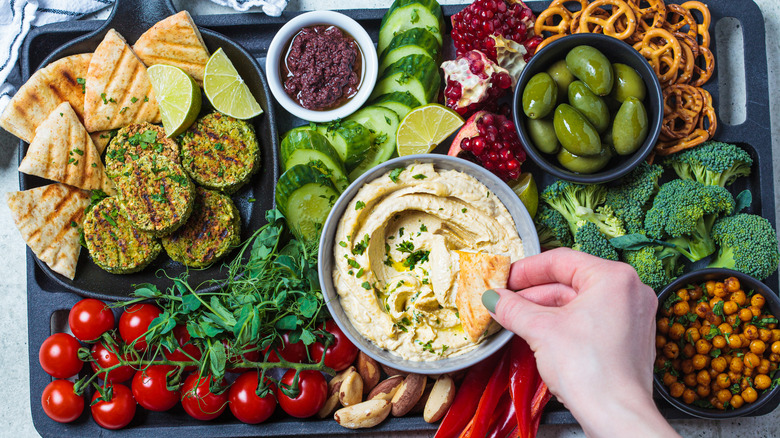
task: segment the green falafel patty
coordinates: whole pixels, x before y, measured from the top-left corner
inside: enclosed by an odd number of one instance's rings
[[[153,261],[159,254],[162,249],[160,242],[150,233],[135,228],[132,223],[119,213],[119,204],[116,196],[103,199],[86,214],[83,227],[84,239],[90,255],[95,263],[104,270],[114,274],[127,274],[140,271]]]
[[[200,185],[210,189],[232,193],[246,183],[259,166],[259,148],[253,127],[248,123],[220,113],[214,112],[199,119],[184,133],[179,138],[181,145],[181,163],[192,179]]]
[[[186,222],[192,211],[195,195],[195,186],[187,176],[182,167],[163,155],[145,155],[125,166],[122,175],[115,180],[122,214],[126,217],[139,229],[150,232],[158,237],[170,234]]]
[[[107,147],[105,159],[105,172],[111,178],[116,178],[120,176],[125,165],[145,155],[164,155],[176,163],[180,163],[179,151],[180,147],[174,140],[167,138],[163,127],[144,122],[129,125],[118,131],[116,136],[112,139]]]
[[[162,244],[168,254],[172,259],[190,267],[198,268],[207,266],[228,254],[232,248],[240,244],[240,217],[238,211],[230,197],[221,193],[198,187],[193,212],[188,221],[174,233],[162,238]]]

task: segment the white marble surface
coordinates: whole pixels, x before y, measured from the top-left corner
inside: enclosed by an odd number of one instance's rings
[[[0,437],[27,437],[38,436],[31,419],[28,369],[27,314],[24,243],[15,228],[6,205],[2,203],[0,207],[0,292],[0,367],[3,377],[0,386]],[[688,420],[671,422],[683,437],[709,438],[730,437],[780,437],[780,409],[765,416],[727,421]],[[780,98],[780,4],[775,0],[756,0],[765,18],[767,51],[769,73],[770,111],[772,115],[772,141],[775,157],[780,156]],[[0,192],[18,190],[17,158],[17,140],[0,128]],[[366,7],[386,7],[391,0],[291,0],[289,7],[293,9],[342,9]],[[202,0],[176,0],[176,4],[195,13],[206,14],[231,12],[223,8]],[[585,435],[578,426],[541,426],[539,437],[579,437]],[[718,108],[721,118],[739,117],[740,107]],[[780,167],[775,159],[775,188],[780,180]],[[737,72],[728,86],[745,78]],[[443,4],[462,4],[464,0],[443,0]],[[751,0],[731,0],[735,8]],[[405,434],[410,438],[424,437],[428,434]],[[32,402],[37,404],[39,395],[35,393]],[[776,206],[780,198],[780,191],[776,191]],[[376,437],[390,436],[382,434]]]

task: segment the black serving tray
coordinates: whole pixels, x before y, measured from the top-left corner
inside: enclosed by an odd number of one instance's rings
[[[732,17],[739,21],[743,32],[747,105],[745,122],[738,125],[727,125],[721,121],[716,139],[739,144],[750,152],[755,161],[752,176],[739,180],[731,189],[735,193],[748,188],[754,193],[751,211],[775,223],[775,211],[764,19],[758,7],[752,0],[709,0],[708,5],[712,14],[712,48],[717,60],[734,54],[718,53],[715,41],[715,26],[723,17]],[[118,436],[147,437],[216,436],[286,436],[383,433],[432,432],[437,426],[425,423],[421,416],[393,418],[370,430],[354,431],[342,428],[332,420],[298,420],[282,414],[280,408],[268,422],[253,426],[240,423],[228,412],[210,423],[193,420],[178,406],[172,410],[164,413],[149,412],[139,407],[134,419],[127,428],[109,433]],[[86,411],[76,422],[62,425],[49,419],[42,410],[39,396],[51,379],[38,364],[38,348],[67,315],[67,311],[82,297],[65,290],[61,284],[51,279],[41,268],[28,247],[27,254],[28,319],[30,383],[30,398],[33,422],[38,432],[44,436],[101,436],[110,434],[94,423]],[[195,16],[195,20],[199,27],[216,31],[239,43],[264,67],[266,51],[275,32],[298,12],[286,12],[278,18],[255,14]],[[43,26],[30,32],[21,55],[24,78],[28,77],[44,58],[64,42],[84,35],[99,28],[102,23],[95,21],[77,21]],[[358,20],[376,41],[380,22],[385,10],[364,10],[339,11]],[[554,398],[542,415],[542,424],[577,424],[572,415]],[[274,102],[275,111],[278,116],[276,130],[281,133],[304,122],[290,115]],[[657,397],[658,408],[667,419],[682,419],[691,418]],[[542,188],[554,179],[527,161],[523,169],[532,172]],[[719,107],[717,64],[716,71],[705,88],[712,93],[716,112]],[[536,14],[548,5],[550,1],[526,1]],[[780,402],[778,398],[753,415],[764,415],[774,410]],[[779,290],[778,277],[776,273],[764,282],[774,290]],[[464,7],[457,6],[443,6],[445,15],[450,16]],[[447,152],[443,146],[438,152]]]

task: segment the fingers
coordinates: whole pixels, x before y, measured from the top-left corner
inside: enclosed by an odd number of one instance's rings
[[[539,317],[555,310],[554,308],[544,307],[539,305],[524,298],[518,294],[505,289],[495,289],[495,291],[500,297],[494,308],[494,317],[497,322],[505,328],[531,342],[530,340],[544,331],[538,328]],[[490,295],[490,290],[485,293]],[[489,311],[491,306],[487,306]],[[483,297],[483,302],[486,301]]]
[[[566,248],[559,248],[519,260],[512,264],[508,281],[508,289],[519,290],[535,286],[553,283],[558,283],[568,286],[573,286],[575,290],[580,290],[591,277],[587,274],[596,268],[603,273],[605,269],[610,269],[606,265],[615,263],[581,252]]]
[[[577,292],[569,286],[558,283],[552,283],[539,286],[535,286],[517,291],[516,293],[527,300],[542,306],[551,307],[560,307],[565,305],[577,297]]]

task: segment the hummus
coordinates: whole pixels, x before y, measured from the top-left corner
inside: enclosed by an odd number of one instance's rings
[[[449,170],[438,171],[430,164],[415,164],[408,167],[396,169],[363,186],[348,206],[338,226],[334,248],[335,264],[333,279],[343,307],[351,322],[358,331],[377,345],[408,360],[427,361],[463,354],[473,349],[486,337],[498,330],[497,324],[475,343],[464,332],[455,303],[458,274],[457,250],[508,255],[513,262],[523,257],[523,247],[512,217],[498,198],[476,179],[461,172]]]

